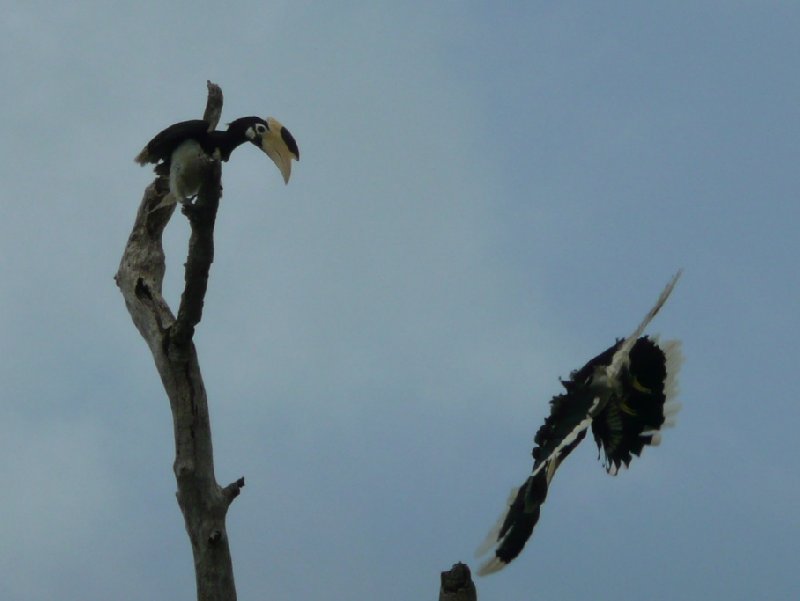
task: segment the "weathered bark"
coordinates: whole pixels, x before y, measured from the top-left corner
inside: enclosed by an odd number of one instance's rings
[[[223,488],[215,481],[213,453],[207,398],[193,341],[194,330],[201,318],[209,271],[213,258],[213,230],[221,192],[221,167],[217,161],[209,164],[196,202],[184,210],[192,228],[185,270],[185,287],[176,318],[162,296],[165,261],[162,244],[162,233],[175,207],[151,211],[167,193],[168,183],[161,175],[146,189],[115,278],[135,326],[148,344],[169,400],[173,418],[176,456],[173,467],[178,486],[177,499],[184,517],[194,556],[198,601],[235,601],[236,594],[225,520],[228,508],[245,483],[243,478]],[[215,128],[222,110],[222,93],[219,87],[208,81],[208,102],[204,118]]]
[[[469,567],[465,564],[461,563],[453,564],[452,570],[441,572],[441,586],[440,590],[439,601],[477,601],[477,596],[476,589],[472,580]]]

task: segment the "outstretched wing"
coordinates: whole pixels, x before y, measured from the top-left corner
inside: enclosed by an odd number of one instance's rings
[[[479,567],[478,574],[484,576],[499,571],[519,555],[531,535],[540,515],[540,508],[546,498],[548,486],[546,470],[534,476],[530,476],[521,487],[512,490],[507,503],[508,507],[476,552],[476,556],[483,556],[490,548],[495,548],[494,554]]]
[[[163,161],[168,162],[173,151],[184,141],[198,137],[203,137],[208,131],[209,123],[204,120],[190,120],[171,125],[159,133],[151,140],[147,144],[134,160],[141,165]]]
[[[507,509],[498,523],[478,550],[480,556],[494,546],[494,555],[479,568],[479,575],[486,575],[500,570],[520,554],[531,535],[540,515],[541,506],[545,501],[550,483],[559,465],[583,439],[602,400],[588,385],[591,377],[578,381],[573,379],[562,383],[568,392],[555,396],[550,402],[551,412],[534,437],[535,446],[533,450],[534,464],[532,473],[521,487],[512,492]],[[613,351],[612,347],[572,374],[574,379],[592,371],[599,361],[609,361]]]
[[[660,441],[660,432],[663,427],[671,425],[671,418],[679,408],[679,404],[670,401],[676,392],[676,377],[680,362],[680,345],[678,341],[669,341],[661,345],[657,339],[645,336],[637,339],[631,349],[625,367],[620,371],[618,391],[610,396],[606,404],[592,422],[592,432],[599,451],[604,454],[604,465],[609,473],[616,474],[621,466],[628,467],[633,455],[639,456],[645,445],[657,446]]]

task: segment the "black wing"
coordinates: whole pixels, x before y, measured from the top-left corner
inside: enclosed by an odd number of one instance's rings
[[[609,473],[616,474],[622,465],[628,467],[633,455],[639,456],[645,446],[658,444],[660,440],[659,432],[666,422],[672,408],[667,404],[679,359],[678,342],[672,341],[660,346],[657,340],[644,336],[638,339],[631,349],[627,366],[620,373],[619,393],[610,396],[607,402],[592,423],[592,432],[599,451],[604,454],[604,465]]]
[[[571,436],[578,436],[573,432],[585,422],[595,401],[595,393],[589,389],[596,368],[609,365],[614,354],[623,341],[617,341],[616,343],[589,361],[581,368],[572,372],[569,379],[560,381],[566,392],[556,396],[550,401],[551,412],[537,432],[534,438],[535,447],[532,452],[534,460],[534,474],[540,465],[552,458],[564,458],[579,441],[566,441]],[[567,449],[571,444],[572,448]]]
[[[504,516],[496,537],[494,535],[488,543],[492,546],[496,546],[494,556],[481,566],[478,574],[485,575],[497,571],[517,557],[530,537],[540,515],[540,509],[546,498],[549,484],[547,478],[547,472],[543,470],[534,476],[530,476],[521,487],[512,493],[508,509]]]
[[[147,144],[135,159],[141,165],[163,161],[168,162],[173,151],[183,142],[190,139],[198,139],[202,140],[206,138],[209,130],[209,123],[204,120],[190,120],[171,125],[159,133],[151,140]]]
[[[596,367],[608,365],[622,340],[588,362],[581,368],[572,372],[570,379],[561,383],[567,392],[555,396],[550,402],[550,414],[534,436],[535,447],[532,452],[534,463],[532,474],[510,499],[509,506],[500,523],[489,535],[479,552],[486,552],[490,547],[495,546],[494,557],[485,562],[479,570],[479,575],[486,575],[501,569],[520,554],[531,535],[540,515],[541,506],[545,501],[551,480],[560,464],[584,438],[600,402],[595,390],[590,386]]]

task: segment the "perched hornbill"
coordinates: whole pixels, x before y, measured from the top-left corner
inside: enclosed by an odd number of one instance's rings
[[[249,142],[261,148],[274,162],[282,174],[284,181],[288,183],[291,172],[291,159],[299,160],[299,151],[296,141],[289,131],[274,118],[244,117],[231,122],[226,131],[209,131],[209,123],[204,120],[192,120],[173,124],[156,135],[134,159],[138,164],[159,163],[154,170],[161,175],[169,175],[169,193],[155,209],[189,199],[197,194],[202,178],[203,168],[209,160],[229,160],[232,151],[245,142]]]
[[[615,475],[621,466],[628,467],[633,455],[639,456],[645,445],[659,445],[661,428],[668,425],[679,408],[677,402],[668,402],[676,394],[676,375],[681,359],[679,341],[660,343],[656,337],[642,336],[644,330],[666,301],[680,276],[679,271],[664,289],[657,302],[634,332],[596,356],[562,382],[565,392],[552,397],[549,415],[534,437],[533,471],[521,487],[513,490],[508,502],[509,506],[477,552],[482,555],[494,547],[494,555],[481,566],[478,574],[486,575],[500,570],[520,554],[536,525],[554,473],[566,456],[581,442],[590,426],[599,450],[605,455],[604,464],[608,472]]]

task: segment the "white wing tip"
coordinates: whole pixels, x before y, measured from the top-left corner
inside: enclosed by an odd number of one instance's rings
[[[493,557],[482,564],[478,570],[477,574],[483,577],[497,572],[505,568],[507,564],[503,562],[497,557]]]
[[[490,530],[483,541],[478,547],[475,552],[475,558],[480,557],[484,555],[493,547],[498,543],[498,536],[503,523],[510,507],[519,492],[520,487],[514,487],[511,491],[504,508],[495,524]]]

